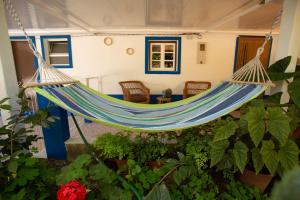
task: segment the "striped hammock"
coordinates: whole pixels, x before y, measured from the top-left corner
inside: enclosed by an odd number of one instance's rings
[[[167,131],[181,129],[196,126],[208,122],[233,111],[245,103],[256,97],[264,91],[267,86],[258,84],[250,84],[225,82],[204,93],[181,101],[165,104],[147,105],[149,104],[140,104],[123,101],[97,92],[80,83],[72,84],[66,86],[34,88],[37,93],[45,97],[59,106],[73,113],[81,116],[92,121],[97,122],[127,130],[150,131]]]
[[[222,83],[206,92],[181,101],[171,103],[155,105],[139,104],[128,102],[110,97],[93,90],[82,84],[78,81],[56,69],[50,66],[47,66],[43,59],[40,59],[40,66],[31,80],[22,85],[25,87],[32,87],[39,94],[70,112],[81,116],[92,121],[97,122],[127,130],[148,131],[167,131],[181,129],[196,126],[216,119],[233,111],[262,93],[266,88],[272,84],[259,58],[263,51],[265,45],[269,38],[267,37],[262,46],[257,51],[257,55],[244,66],[234,73],[230,80]]]

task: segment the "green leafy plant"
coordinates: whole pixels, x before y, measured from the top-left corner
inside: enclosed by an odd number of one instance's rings
[[[49,124],[55,120],[55,117],[50,116],[46,108],[35,113],[31,113],[29,106],[29,99],[26,98],[23,90],[19,93],[17,101],[18,107],[13,110],[10,105],[6,104],[7,98],[0,101],[0,109],[9,110],[11,115],[0,129],[0,147],[1,151],[0,156],[0,185],[4,187],[0,187],[0,199],[45,199],[54,196],[53,191],[55,191],[55,182],[53,178],[55,173],[53,169],[52,169],[40,160],[32,157],[30,149],[31,144],[41,138],[34,135],[34,127],[40,125],[47,128]]]
[[[135,158],[138,162],[142,164],[146,163],[150,161],[155,161],[161,159],[168,151],[168,147],[157,138],[157,137],[153,136],[149,135],[151,136],[145,137],[139,136],[135,138],[135,143],[134,147],[135,153]]]
[[[174,183],[169,185],[171,197],[173,197],[170,199],[192,199],[190,200],[199,199],[216,199],[216,197],[218,193],[218,187],[215,183],[212,177],[206,172],[201,170],[197,170],[195,167],[191,166],[181,166],[178,170],[173,173],[173,179]]]
[[[287,56],[287,57],[281,59],[276,62],[270,66],[267,70],[267,72],[269,76],[272,81],[283,81],[287,83],[288,84],[287,88],[288,94],[289,92],[290,97],[295,104],[296,105],[300,108],[300,96],[299,92],[300,84],[300,72],[286,72],[288,67],[290,64],[291,60],[291,56]],[[272,96],[277,95],[277,97],[281,97],[282,93],[277,93]],[[292,82],[291,78],[293,78]]]
[[[218,198],[218,199],[223,200],[231,200],[235,199],[248,200],[252,200],[254,199],[259,200],[268,199],[267,195],[265,195],[261,194],[259,190],[257,188],[253,188],[245,185],[240,182],[235,180],[231,180],[226,186],[226,190],[223,192],[222,192]]]
[[[30,157],[30,155],[26,155],[20,154],[17,158],[11,159],[8,163],[6,168],[1,168],[1,177],[6,176],[7,181],[1,179],[1,185],[3,185],[3,189],[2,186],[0,192],[0,198],[5,199],[42,199],[55,198],[56,195],[55,178],[54,179],[56,173],[54,169],[50,168],[47,164],[42,162],[36,158]]]
[[[299,166],[290,171],[285,174],[280,182],[277,182],[272,190],[272,200],[283,200],[281,199],[295,200],[299,199],[300,191],[299,192],[300,182],[300,168]]]
[[[128,190],[122,188],[122,186],[118,180],[116,173],[103,164],[98,162],[95,162],[92,157],[88,154],[82,154],[73,161],[68,165],[62,168],[61,172],[56,178],[57,185],[61,185],[73,180],[77,180],[84,184],[92,192],[88,195],[95,198],[106,199],[132,199],[132,193]]]
[[[113,158],[121,160],[124,158],[127,158],[132,156],[133,146],[130,144],[132,143],[129,137],[120,134],[114,135],[110,133],[107,133],[103,135],[98,137],[97,138],[93,145],[95,149],[100,155],[102,158],[107,159],[111,159]]]
[[[286,113],[279,107],[273,107],[265,108],[263,101],[257,100],[251,103],[246,114],[242,116],[239,121],[235,121],[229,118],[225,120],[221,120],[216,124],[214,140],[210,145],[211,147],[210,155],[211,159],[211,167],[216,165],[219,170],[231,168],[239,169],[242,173],[247,165],[253,167],[258,174],[265,165],[271,174],[280,173],[283,171],[292,169],[296,165],[298,164],[298,157],[299,151],[298,147],[293,140],[288,137],[291,131],[290,124],[290,119]]]

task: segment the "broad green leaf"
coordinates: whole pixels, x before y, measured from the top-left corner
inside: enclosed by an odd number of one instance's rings
[[[211,147],[210,152],[211,162],[210,167],[212,167],[222,160],[224,154],[229,145],[229,142],[226,140],[221,140],[223,141],[219,141],[211,143],[210,144]]]
[[[10,99],[11,98],[5,98],[1,100],[0,99],[0,104],[1,104]]]
[[[143,199],[146,200],[171,200],[171,198],[168,190],[165,184],[159,184],[161,185],[157,186],[150,191]]]
[[[18,168],[18,161],[15,159],[11,160],[10,160],[8,164],[8,171],[12,173],[12,172],[16,172]]]
[[[268,96],[265,100],[264,99],[265,103],[270,104],[280,104],[281,97],[283,93],[284,92],[278,92],[274,94],[270,96]]]
[[[247,158],[248,148],[243,142],[239,141],[237,142],[236,142],[233,149],[233,153],[235,161],[236,164],[240,171],[243,172],[247,163]]]
[[[289,107],[287,113],[287,114],[291,120],[290,122],[290,126],[291,132],[295,131],[298,126],[298,124],[300,121],[300,117],[297,115],[300,113],[300,109],[298,108],[294,105],[293,105]]]
[[[299,149],[297,145],[295,142],[291,140],[287,140],[286,144],[280,148],[278,155],[279,155],[279,161],[281,165],[282,165],[285,170],[289,170],[298,165],[299,160],[298,162]]]
[[[227,139],[234,134],[237,128],[238,128],[238,124],[237,126],[236,122],[232,121],[223,121],[226,123],[221,126],[217,127],[215,130],[214,141],[218,141],[222,140]]]
[[[250,107],[263,108],[265,107],[264,102],[262,99],[255,99],[250,102]]]
[[[295,104],[299,107],[300,107],[300,91],[299,93],[300,89],[300,79],[295,79],[293,82],[288,85],[288,92],[291,98]]]
[[[215,170],[219,171],[227,169],[230,169],[233,165],[234,162],[232,156],[230,156],[230,155],[226,153],[226,155],[225,153],[221,161],[217,164],[217,169]]]
[[[102,185],[100,190],[102,199],[115,200],[132,200],[132,194],[127,190],[125,190],[117,186],[108,184],[103,184],[105,185]]]
[[[267,127],[269,132],[279,141],[281,145],[284,145],[285,144],[289,134],[291,130],[290,131],[290,126],[289,124],[290,120],[283,112],[280,107],[276,107],[272,108],[268,108],[267,110],[268,116]]]
[[[257,147],[263,138],[265,133],[265,120],[264,122],[265,115],[265,111],[264,107],[250,107],[248,112],[246,115],[246,119],[248,123],[248,128],[250,135],[251,139],[256,147]]]
[[[252,160],[253,164],[256,174],[258,174],[262,169],[264,165],[264,164],[261,153],[260,154],[260,149],[258,148],[254,148],[251,150],[252,154]]]
[[[7,104],[2,104],[1,106],[0,104],[0,109],[7,110],[11,110],[11,106]]]
[[[114,172],[112,171],[107,167],[103,164],[98,164],[91,167],[90,168],[89,173],[92,179],[95,180],[99,181],[103,183],[112,183],[116,178],[116,176]]]
[[[80,168],[85,165],[89,164],[92,160],[90,159],[92,159],[90,155],[88,154],[83,154],[79,156],[72,162],[72,165],[77,167]]]
[[[172,177],[173,177],[174,182],[178,185],[180,185],[182,181],[186,179],[188,177],[190,170],[191,169],[187,166],[183,166],[181,167],[173,173]]]
[[[271,140],[269,141],[263,141],[262,143],[262,147],[260,152],[262,156],[263,161],[269,171],[272,175],[274,175],[278,167],[278,161],[279,163],[278,154],[275,150],[275,146],[274,144]]]
[[[268,67],[267,72],[283,72],[281,73],[285,72],[291,61],[291,56],[286,56],[288,57],[285,57],[277,61]]]
[[[293,72],[288,72],[284,73],[280,72],[269,72],[268,74],[269,78],[273,81],[280,81],[289,79],[295,76],[297,74]]]

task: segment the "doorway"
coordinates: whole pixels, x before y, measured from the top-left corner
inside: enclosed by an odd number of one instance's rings
[[[31,79],[31,78],[34,74],[37,67],[37,61],[31,50],[25,37],[11,37],[11,43],[16,72],[18,83],[23,83]],[[31,37],[32,41],[35,43],[34,37]]]
[[[235,60],[234,71],[236,71],[239,69],[256,56],[257,49],[262,45],[265,40],[265,36],[239,36],[237,39],[236,51]],[[267,43],[265,46],[264,51],[261,56],[260,58],[261,62],[265,69],[268,67],[269,63],[271,50],[272,42],[272,37]]]

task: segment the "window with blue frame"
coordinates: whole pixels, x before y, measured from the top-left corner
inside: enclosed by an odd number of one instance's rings
[[[57,68],[71,68],[73,67],[72,60],[71,41],[71,37],[68,35],[61,35],[59,36],[42,36],[40,37],[42,50],[43,57],[47,63],[49,65],[53,66]]]
[[[180,74],[181,49],[181,37],[146,37],[145,40],[145,54],[146,52],[145,59],[145,73],[148,74]]]

